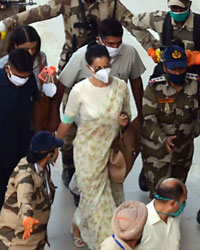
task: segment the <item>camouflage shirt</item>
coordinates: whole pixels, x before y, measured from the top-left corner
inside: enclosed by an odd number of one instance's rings
[[[148,12],[133,17],[132,20],[134,28],[133,27],[133,32],[137,40],[141,43],[143,47],[147,50],[152,47],[157,48],[158,48],[162,45],[160,39],[161,41],[161,38],[164,20],[167,13],[166,11],[155,11],[157,12],[146,13]],[[180,28],[179,29],[173,19],[171,19],[173,30],[172,35],[174,39],[178,39],[182,41],[184,44],[186,49],[194,50],[193,33],[193,27],[194,15],[191,11],[184,25]],[[147,29],[151,29],[156,32],[159,36],[160,40],[158,40],[154,37],[154,35]]]
[[[57,16],[61,14],[63,18],[65,31],[66,42],[67,48],[72,48],[72,39],[75,34],[77,42],[77,49],[88,37],[90,31],[82,28],[75,28],[74,25],[76,23],[81,23],[81,14],[78,0],[51,0],[45,4],[13,16],[8,18],[3,21],[7,29],[12,29],[21,24],[29,24],[35,22],[49,19]],[[97,0],[92,4],[88,7],[87,3],[82,0],[84,2],[85,16],[87,17],[96,18],[97,22],[102,20],[108,17],[112,17],[113,13],[114,5],[114,0]],[[132,13],[118,0],[116,15],[116,17],[122,24],[125,27],[131,32],[133,27],[132,22]]]
[[[15,246],[27,244],[27,250],[30,243],[38,245],[40,241],[46,240],[46,231],[47,225],[49,218],[51,205],[53,201],[55,189],[50,177],[49,173],[47,169],[43,169],[35,164],[28,164],[24,157],[18,165],[14,170],[9,180],[6,193],[5,198],[4,204],[1,211],[0,220],[0,249],[5,250],[1,245],[9,247],[10,246]],[[31,237],[24,241],[22,240],[22,236],[24,231],[23,222],[29,215],[35,219],[39,220],[39,225],[34,226],[34,230]]]
[[[173,150],[174,154],[179,151],[183,158],[189,156],[187,151],[184,155],[184,150],[193,143],[194,133],[194,129],[197,117],[197,112],[199,107],[198,96],[198,86],[197,75],[188,73],[186,76],[185,82],[182,89],[177,92],[173,86],[167,81],[165,76],[152,79],[149,83],[144,93],[143,104],[143,113],[144,121],[142,131],[142,137],[141,141],[142,145],[142,155],[143,159],[152,158],[161,159],[166,162],[170,162],[172,154],[168,154],[164,145],[165,137],[175,135],[178,137],[172,142],[176,145]]]

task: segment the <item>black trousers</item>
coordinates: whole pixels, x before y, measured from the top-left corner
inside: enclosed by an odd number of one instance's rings
[[[14,169],[15,168],[22,157],[19,155],[15,155],[8,152],[0,152],[0,211],[4,202],[5,194],[7,187],[8,181]]]

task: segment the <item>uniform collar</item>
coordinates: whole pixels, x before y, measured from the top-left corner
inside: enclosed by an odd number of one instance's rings
[[[193,29],[194,15],[192,11],[190,9],[190,13],[186,21],[180,29],[187,28],[185,29],[192,30]],[[174,29],[178,29],[174,20],[173,19],[174,18],[171,18],[172,20],[172,24],[174,28]]]
[[[39,164],[35,163],[34,164],[35,171],[39,176],[43,176],[44,174],[44,168],[42,168]]]

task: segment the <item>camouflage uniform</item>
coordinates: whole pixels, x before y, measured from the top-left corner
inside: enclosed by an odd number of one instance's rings
[[[161,40],[162,34],[163,23],[167,12],[165,11],[157,11],[155,12],[139,14],[138,16],[134,16],[132,20],[134,28],[133,27],[133,32],[137,40],[141,43],[143,47],[147,50],[152,47],[157,48],[159,48],[162,44],[162,38]],[[193,25],[194,15],[191,10],[190,13],[187,19],[184,24],[181,28],[178,28],[174,20],[172,18],[171,20],[173,28],[173,30],[172,35],[174,39],[178,39],[182,41],[184,44],[186,49],[194,50],[193,33]],[[157,40],[147,29],[151,29],[158,33],[159,37],[160,37],[160,41]]]
[[[72,41],[76,36],[76,48],[79,48],[88,38],[91,34],[90,30],[86,30],[82,28],[74,28],[74,24],[81,23],[81,15],[78,0],[50,0],[47,4],[33,8],[30,10],[8,18],[4,20],[4,24],[7,29],[12,29],[21,24],[27,24],[52,18],[62,14],[64,24],[65,34],[66,40],[61,53],[59,65],[59,69],[61,70],[69,59],[71,55],[74,51]],[[114,5],[114,0],[97,0],[88,7],[84,1],[85,15],[86,16],[94,19],[98,22],[108,17],[112,17],[113,13]],[[132,22],[132,14],[123,4],[118,1],[116,15],[116,17],[122,24],[125,27],[131,32],[133,27]]]
[[[8,6],[10,7],[6,7],[2,9],[0,9],[0,20],[3,20],[8,17],[16,14],[20,12],[25,10],[25,7],[21,6]],[[2,57],[6,55],[7,53],[6,48],[7,50],[7,44],[9,36],[9,33],[8,33],[5,38],[6,39],[0,40],[0,57]],[[26,0],[22,1],[20,2],[26,2],[24,1]]]
[[[150,191],[150,197],[154,194],[156,185],[164,178],[175,177],[185,182],[192,162],[193,150],[194,129],[197,116],[197,111],[199,107],[198,100],[198,86],[197,75],[187,73],[185,82],[182,89],[178,92],[171,85],[167,80],[165,76],[162,76],[151,80],[148,85],[144,93],[143,104],[143,111],[144,121],[142,130],[141,145],[141,151],[144,169],[144,173],[147,181],[147,185]],[[177,138],[173,142],[175,145],[171,154],[167,152],[164,142],[167,136],[177,135]]]
[[[47,225],[49,218],[51,205],[54,198],[55,188],[50,178],[50,172],[46,169],[37,171],[37,170],[34,164],[28,164],[24,158],[23,158],[13,172],[9,180],[6,194],[4,204],[1,211],[0,222],[0,249],[3,250],[42,250],[47,240]],[[23,222],[29,215],[35,219],[39,220],[39,224],[34,227],[31,237],[24,240],[21,239],[24,231]]]

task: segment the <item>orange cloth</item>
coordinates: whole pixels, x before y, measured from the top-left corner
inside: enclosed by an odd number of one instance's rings
[[[196,65],[200,65],[200,51],[196,51],[186,50],[185,53],[186,53],[188,66]]]
[[[25,239],[30,237],[32,232],[33,232],[33,229],[34,225],[39,224],[39,221],[32,218],[32,217],[28,217],[24,220],[23,224],[25,229],[23,235],[22,239],[25,240]]]
[[[159,62],[157,60],[156,49],[154,48],[149,48],[147,52],[148,52],[148,55],[152,57],[152,58],[155,63]]]

